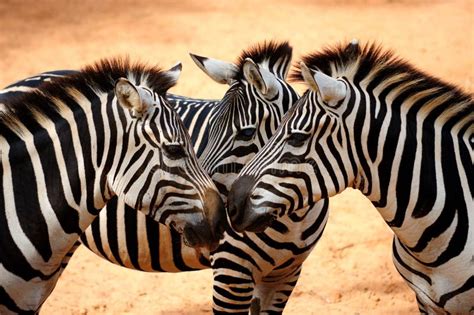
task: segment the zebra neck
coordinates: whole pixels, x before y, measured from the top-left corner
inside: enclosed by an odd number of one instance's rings
[[[376,98],[376,106],[358,110],[354,125],[354,133],[361,135],[355,150],[360,172],[354,185],[367,196],[396,235],[399,242],[397,246],[418,263],[429,266],[434,266],[444,263],[462,251],[461,244],[465,244],[472,219],[469,212],[472,207],[472,197],[467,184],[471,175],[466,165],[472,166],[472,160],[469,154],[459,154],[473,149],[469,143],[469,127],[472,123],[472,115],[466,115],[459,111],[445,110],[430,103],[418,101],[427,92],[407,100],[402,101],[397,93],[380,100]],[[445,251],[440,255],[439,247],[449,243]]]
[[[111,128],[97,128],[94,123],[95,115],[106,114],[101,106],[92,106],[85,101],[79,106],[75,106],[73,111],[70,106],[63,106],[55,120],[39,118],[33,123],[21,127],[17,131],[5,132],[0,139],[2,146],[1,163],[5,169],[0,189],[5,196],[0,204],[0,216],[4,215],[9,218],[8,225],[11,229],[17,231],[16,236],[24,235],[17,241],[28,245],[22,246],[22,252],[19,257],[23,256],[34,269],[25,278],[37,276],[43,278],[57,270],[63,258],[81,234],[90,224],[98,213],[98,210],[104,207],[107,194],[104,177],[98,171],[99,152],[106,152],[105,148],[114,144],[104,145],[104,130]],[[104,125],[106,120],[102,119]]]

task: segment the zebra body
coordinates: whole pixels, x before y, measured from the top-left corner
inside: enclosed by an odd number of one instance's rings
[[[223,204],[212,181],[197,163],[188,135],[178,116],[164,98],[164,94],[176,81],[181,69],[180,65],[168,71],[116,59],[102,61],[68,77],[60,78],[9,102],[2,102],[5,106],[0,113],[0,313],[36,313],[53,289],[81,234],[93,221],[112,196],[117,195],[125,203],[159,221],[183,231],[188,242],[198,246],[211,246],[217,242],[222,218]]]
[[[396,268],[416,294],[420,312],[432,314],[468,314],[474,310],[474,207],[473,199],[474,175],[473,161],[474,117],[474,104],[471,96],[450,85],[423,73],[374,45],[361,46],[354,42],[344,47],[338,47],[305,57],[295,78],[303,79],[310,88],[288,114],[272,139],[241,172],[228,197],[228,209],[232,224],[239,232],[252,227],[257,219],[262,229],[270,217],[296,213],[322,199],[330,197],[350,186],[361,190],[371,201],[394,232],[393,257]]]
[[[301,265],[320,236],[327,220],[327,201],[315,205],[316,210],[304,214],[280,219],[267,232],[238,234],[229,229],[220,246],[209,259],[209,251],[186,247],[174,230],[155,223],[146,217],[131,211],[121,203],[113,200],[81,237],[81,241],[94,252],[112,262],[129,268],[147,271],[179,272],[209,268],[213,264],[215,281],[214,290],[214,313],[247,313],[252,302],[252,310],[259,309],[262,313],[282,311],[296,283],[301,270]],[[237,65],[213,59],[194,56],[194,60],[202,70],[217,82],[229,84],[229,89],[221,101],[192,99],[167,93],[167,98],[181,117],[191,136],[197,155],[225,198],[231,183],[243,166],[270,137],[279,124],[283,115],[298,96],[284,80],[291,62],[291,49],[286,43],[276,47],[270,43],[243,53]],[[273,94],[269,100],[257,90],[258,82],[247,80],[242,72],[247,58],[256,61],[245,67],[255,71],[253,63],[257,65],[256,69],[268,75],[265,70],[276,76],[279,92]],[[276,84],[267,77],[267,84],[270,88]],[[301,241],[294,242],[295,237]]]
[[[205,248],[196,248],[188,246],[184,243],[180,233],[162,224],[157,224],[147,216],[138,214],[116,198],[112,197],[107,206],[95,220],[92,225],[81,236],[80,241],[95,253],[110,261],[128,268],[151,272],[179,272],[205,269],[210,268],[209,251]],[[189,133],[197,156],[201,155],[207,143],[207,137],[206,126],[211,113],[216,109],[221,101],[215,100],[195,99],[178,95],[167,93],[166,98],[180,117]],[[46,72],[14,83],[0,90],[0,104],[10,102],[14,99],[21,97],[26,93],[36,90],[44,83],[69,75],[78,74],[77,70],[60,70]],[[115,229],[102,228],[112,223],[116,225]],[[76,247],[68,254],[71,258]],[[67,266],[67,261],[63,263],[63,267]],[[154,239],[158,240],[153,244]]]

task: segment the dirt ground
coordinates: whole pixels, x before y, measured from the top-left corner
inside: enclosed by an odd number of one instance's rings
[[[193,63],[186,53],[190,52],[234,61],[241,49],[265,39],[290,40],[295,49],[295,60],[303,54],[340,41],[354,38],[379,42],[426,71],[462,87],[469,92],[473,91],[474,1],[456,1],[339,0],[307,1],[303,0],[225,1],[110,1],[22,1],[0,0],[0,87],[22,78],[47,70],[77,68],[103,57],[129,54],[133,58],[168,67],[180,59],[183,63],[183,73],[179,84],[171,92],[196,97],[220,98],[227,87],[211,82]],[[303,273],[286,309],[286,314],[409,314],[417,311],[414,295],[395,271],[391,261],[391,232],[369,202],[357,191],[349,190],[331,200],[331,215],[325,234],[305,264]],[[117,267],[80,248],[60,280],[55,290],[43,307],[44,314],[209,314],[211,306],[211,270],[174,274],[149,274]]]

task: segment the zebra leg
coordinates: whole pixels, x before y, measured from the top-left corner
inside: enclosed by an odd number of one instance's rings
[[[288,300],[293,290],[296,285],[302,270],[302,264],[292,268],[292,270],[283,277],[280,275],[273,275],[271,274],[263,278],[261,283],[256,284],[253,301],[259,301],[259,314],[282,314]]]
[[[246,274],[236,275],[230,273],[222,272],[219,270],[214,270],[213,301],[213,314],[248,314],[251,307],[253,294],[255,285],[251,275]],[[251,314],[259,314],[257,313],[251,312]]]

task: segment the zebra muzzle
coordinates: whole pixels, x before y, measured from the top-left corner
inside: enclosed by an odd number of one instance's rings
[[[204,247],[209,249],[211,251],[215,250],[219,244],[219,239],[213,237],[210,230],[209,225],[204,221],[197,225],[188,224],[184,228],[182,234],[184,243],[190,247],[196,248],[200,248]]]
[[[256,181],[255,177],[247,175],[245,175],[238,178],[233,184],[228,196],[228,212],[233,229],[238,232],[242,232],[246,231],[251,232],[262,232],[272,223],[275,218],[275,216],[272,210],[264,211],[256,211],[250,200]]]
[[[224,232],[228,227],[227,217],[226,215],[225,206],[219,194],[215,190],[210,190],[205,193],[203,208],[204,216],[200,219],[193,222],[188,222],[181,231],[183,236],[184,243],[188,246],[196,248],[206,248],[211,251],[217,248],[219,243],[219,240],[223,238]]]

